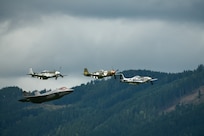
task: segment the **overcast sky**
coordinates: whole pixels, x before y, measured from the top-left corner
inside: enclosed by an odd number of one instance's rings
[[[82,75],[84,67],[88,67],[89,71],[94,71],[102,69],[118,69],[121,71],[131,69],[145,69],[154,71],[169,72],[181,72],[185,70],[193,70],[200,64],[204,64],[204,0],[105,0],[17,0],[0,0],[0,88],[8,86],[18,86],[25,90],[29,90],[49,88],[55,88],[63,86],[72,87],[93,79]],[[27,74],[30,67],[36,72],[40,72],[45,69],[50,70],[57,70],[61,67],[61,72],[69,76],[57,79],[41,80],[29,77]]]

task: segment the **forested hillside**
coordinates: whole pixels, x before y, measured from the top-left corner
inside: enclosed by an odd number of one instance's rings
[[[79,86],[73,87],[74,92],[60,99],[42,104],[22,103],[17,100],[21,98],[21,87],[8,87],[0,89],[0,136],[17,136],[21,135],[40,136],[38,135],[49,136],[55,135],[64,136],[111,136],[115,135],[120,136],[186,136],[203,136],[204,134],[204,82],[204,66],[199,64],[198,68],[192,71],[185,71],[181,73],[165,73],[146,70],[128,70],[123,72],[125,76],[130,77],[133,75],[150,76],[159,79],[152,85],[148,83],[136,86],[123,83],[120,83],[119,79],[112,78],[107,80],[95,80]]]

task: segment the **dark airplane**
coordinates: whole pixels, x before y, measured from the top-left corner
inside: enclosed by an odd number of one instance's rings
[[[119,70],[101,70],[90,73],[87,68],[84,68],[84,76],[87,76],[92,77],[96,79],[101,79],[105,77],[109,77],[114,76],[116,78],[115,76],[117,71]]]
[[[65,95],[69,94],[69,93],[73,92],[73,89],[71,89],[64,87],[60,87],[62,88],[58,88],[54,90],[47,90],[37,91],[37,90],[33,92],[30,93],[30,92],[23,91],[23,98],[18,101],[25,102],[40,103],[41,103],[53,100],[58,99],[64,96]]]

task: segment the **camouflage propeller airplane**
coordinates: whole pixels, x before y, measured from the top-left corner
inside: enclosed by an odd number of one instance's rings
[[[45,70],[39,73],[37,73],[33,72],[32,68],[30,68],[29,71],[30,72],[26,75],[31,75],[31,77],[36,77],[40,79],[46,80],[50,78],[55,78],[57,80],[58,77],[63,77],[66,75],[62,75],[59,71],[51,71]]]
[[[28,92],[24,91],[22,92],[23,94],[23,98],[18,101],[25,102],[40,103],[41,103],[53,100],[58,99],[74,91],[72,90],[74,89],[69,89],[65,87],[60,87],[62,88],[58,88],[54,90],[45,90],[47,89],[40,91],[38,91],[36,90],[32,92]]]
[[[122,82],[131,84],[136,85],[144,83],[149,82],[153,85],[153,82],[157,80],[156,78],[154,79],[150,77],[146,76],[135,76],[131,78],[126,78],[121,72],[120,77],[120,81]]]
[[[119,70],[108,70],[110,71],[105,70],[101,70],[91,73],[90,74],[87,68],[84,68],[84,76],[87,76],[92,77],[96,79],[101,79],[105,77],[109,77],[114,76],[115,78],[116,72]]]

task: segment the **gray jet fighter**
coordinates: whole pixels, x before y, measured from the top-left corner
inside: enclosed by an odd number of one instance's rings
[[[66,87],[60,87],[62,88],[58,88],[54,90],[46,90],[38,91],[36,90],[32,92],[29,92],[23,91],[23,98],[18,101],[25,102],[40,103],[41,103],[53,100],[58,99],[74,91],[72,90],[74,89],[70,89]]]

